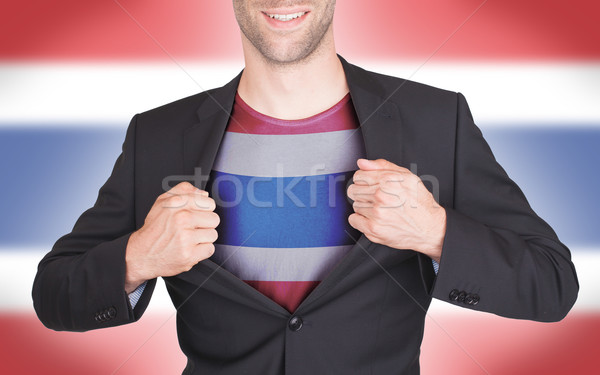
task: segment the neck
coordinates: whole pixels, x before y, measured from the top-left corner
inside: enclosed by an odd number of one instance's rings
[[[272,117],[289,120],[306,118],[324,111],[339,102],[349,91],[342,65],[336,54],[332,33],[308,58],[296,63],[283,65],[270,63],[265,60],[264,56],[260,55],[248,40],[243,40],[245,67],[238,88],[238,93],[246,103],[259,112]]]

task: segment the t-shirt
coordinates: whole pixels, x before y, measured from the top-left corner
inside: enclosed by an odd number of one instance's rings
[[[212,260],[292,313],[305,298],[348,252],[361,234],[348,224],[347,218],[353,211],[346,190],[357,167],[356,160],[365,156],[363,139],[349,93],[334,106],[319,114],[301,120],[283,120],[264,115],[252,109],[237,94],[230,120],[216,158],[206,189],[217,203],[216,211],[221,220],[217,230],[219,235]]]

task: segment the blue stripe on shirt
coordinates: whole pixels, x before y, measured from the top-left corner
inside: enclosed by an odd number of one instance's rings
[[[217,229],[219,236],[217,243],[236,246],[294,248],[336,246],[354,244],[353,240],[346,232],[355,238],[360,234],[348,224],[347,218],[353,211],[346,196],[347,183],[352,180],[354,171],[322,175],[297,177],[256,177],[230,174],[212,171],[208,187],[217,204],[216,214],[227,219],[227,225],[220,225]]]

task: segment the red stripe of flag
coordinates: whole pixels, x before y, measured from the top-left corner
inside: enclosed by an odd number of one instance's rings
[[[84,1],[57,0],[50,2],[9,1],[4,3],[0,15],[0,59],[83,60],[127,60],[134,59],[169,60],[168,56],[155,42],[153,38],[177,59],[241,59],[239,33],[229,1],[181,0],[175,3],[155,0]],[[505,0],[486,2],[449,40],[436,54],[436,59],[600,59],[600,30],[597,26],[597,16],[600,12],[600,2],[593,0]],[[350,56],[362,56],[375,59],[426,58],[436,51],[481,4],[484,0],[435,0],[423,1],[371,0],[338,2],[335,24],[337,44],[341,53]],[[122,4],[135,20],[130,17],[118,4]],[[138,25],[143,26],[152,37],[148,36]]]
[[[435,316],[436,323],[428,321],[422,346],[421,365],[423,375],[479,375],[484,373],[479,364],[490,374],[505,375],[537,375],[592,374],[597,368],[597,334],[600,330],[600,317],[596,314],[571,314],[561,323],[551,324],[510,320],[492,315],[478,313],[467,316],[447,315]],[[40,374],[49,375],[82,374],[133,374],[156,375],[181,373],[185,365],[185,358],[178,347],[173,314],[150,314],[134,324],[83,333],[55,332],[44,328],[34,315],[20,313],[16,314],[0,313],[0,331],[2,335],[0,342],[0,374]]]

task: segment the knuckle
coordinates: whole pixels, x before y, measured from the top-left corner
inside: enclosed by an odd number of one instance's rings
[[[182,230],[177,232],[177,238],[179,242],[182,247],[182,253],[185,257],[188,255],[188,251],[187,247],[192,240],[192,238],[191,234],[189,230]]]
[[[393,165],[395,166],[394,168],[396,172],[403,174],[408,173],[412,173],[409,169],[403,166],[396,164]]]
[[[189,254],[187,260],[188,263],[193,266],[203,259],[202,255],[198,252],[196,247],[194,246],[190,246]]]
[[[175,197],[179,196],[184,198],[186,203],[188,198],[187,195],[199,190],[189,182],[185,181],[178,184],[169,190],[165,192],[159,196],[167,199],[171,197]]]
[[[352,203],[352,207],[355,212],[361,211],[363,209],[368,209],[373,207],[373,204],[369,202],[357,201],[355,201]]]
[[[190,256],[187,258],[186,259],[184,265],[183,263],[183,268],[186,272],[189,271],[196,265],[197,261],[194,257]]]
[[[180,260],[182,264],[186,264],[189,263],[190,258],[190,254],[189,247],[184,245],[183,244],[180,248],[178,255]]]
[[[204,258],[208,258],[212,256],[213,255],[215,251],[215,247],[213,243],[204,243],[206,244],[201,244],[200,248],[204,255]]]
[[[421,182],[421,179],[417,176],[411,173],[407,173],[403,175],[403,181],[406,182],[406,186],[410,188],[415,187]]]
[[[374,198],[376,202],[381,203],[385,203],[389,197],[389,194],[388,194],[381,189],[377,189],[373,194],[373,198]]]
[[[192,189],[193,185],[186,181],[179,183],[163,193],[159,196],[168,197],[174,195],[178,195]]]
[[[372,236],[379,237],[381,233],[381,227],[374,222],[373,221],[369,221],[367,224],[367,229],[368,231]]]
[[[173,214],[173,220],[175,224],[179,226],[183,226],[190,222],[191,217],[191,213],[187,210],[179,210]]]
[[[183,191],[189,191],[197,189],[188,181],[183,181],[176,185],[176,186],[171,190],[176,189]]]
[[[212,234],[210,229],[200,229],[196,230],[196,241],[198,244],[209,243],[211,242]]]
[[[365,236],[371,241],[375,243],[377,243],[377,238],[374,236],[368,233],[365,233]]]
[[[400,182],[404,179],[403,178],[400,173],[392,172],[386,172],[382,174],[381,178],[385,183],[396,182]]]
[[[366,220],[364,226],[366,230],[370,233],[374,233],[377,227],[373,220]]]
[[[384,218],[384,214],[382,208],[380,207],[374,207],[372,211],[372,217],[377,220],[380,220]]]
[[[379,203],[380,201],[381,206],[386,207],[396,207],[398,203],[400,196],[396,191],[382,191],[381,197]]]
[[[352,179],[354,183],[363,181],[364,183],[365,179],[364,172],[360,170],[359,170],[355,172]]]
[[[420,177],[417,175],[409,171],[407,171],[407,172],[403,174],[403,177],[406,182],[414,184],[418,184],[418,183],[422,182]]]
[[[175,194],[171,193],[169,196],[164,199],[164,207],[171,208],[176,208],[181,207],[185,205],[187,201],[186,197],[179,194]]]

